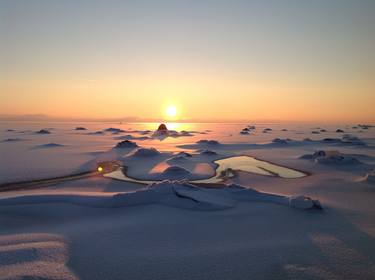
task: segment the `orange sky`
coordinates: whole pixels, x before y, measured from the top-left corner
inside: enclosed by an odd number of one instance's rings
[[[190,79],[177,77],[169,80],[157,77],[146,79],[142,79],[135,77],[129,79],[77,80],[52,80],[8,81],[1,85],[2,99],[1,106],[3,114],[42,114],[59,117],[78,118],[83,117],[104,119],[108,118],[131,117],[136,117],[148,119],[165,118],[165,111],[168,105],[175,105],[178,111],[177,120],[192,119],[203,121],[208,120],[272,120],[305,121],[374,121],[374,94],[370,84],[367,88],[362,84],[348,81],[338,85],[329,85],[321,86],[313,81],[300,82],[302,81],[287,82],[287,80],[250,80],[238,78],[226,79],[227,75],[213,77],[194,77]],[[13,99],[16,94],[17,100]]]
[[[265,5],[263,1],[242,2],[210,1],[160,1],[157,5],[150,2],[146,5],[137,3],[110,1],[111,5],[96,0],[90,7],[85,1],[75,2],[69,0],[60,2],[41,2],[37,5],[30,2],[4,1],[0,3],[0,43],[3,47],[0,53],[0,115],[20,115],[39,114],[68,118],[96,118],[100,119],[130,117],[145,119],[164,119],[166,107],[172,104],[177,107],[177,120],[229,120],[262,120],[375,122],[375,62],[373,52],[375,48],[375,37],[373,32],[375,4],[368,2],[345,3],[334,1],[328,5],[323,1],[313,7],[305,1],[281,5],[277,1]]]

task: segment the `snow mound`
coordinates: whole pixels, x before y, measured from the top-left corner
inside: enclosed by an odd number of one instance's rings
[[[319,157],[324,157],[326,156],[326,152],[323,150],[319,150],[317,151],[316,151],[312,154],[306,154],[301,156],[300,158],[303,159],[315,159]]]
[[[291,196],[291,197],[261,192],[251,188],[247,188],[240,185],[235,184],[231,184],[226,186],[226,190],[234,197],[235,197],[239,200],[243,201],[260,202],[271,203],[283,205],[298,209],[304,210],[313,209],[322,209],[320,202],[318,200],[314,200],[308,197],[304,196]]]
[[[115,148],[121,148],[125,149],[132,148],[137,148],[138,146],[135,142],[127,140],[123,140],[125,141],[122,141],[116,144]]]
[[[183,156],[189,158],[193,157],[192,156],[190,153],[184,152],[180,152],[176,155],[181,156]]]
[[[105,133],[102,131],[95,131],[97,132],[91,132],[87,134],[89,135],[102,135]]]
[[[217,153],[213,151],[209,150],[202,150],[201,152],[200,150],[200,155],[208,156],[212,156],[217,155]]]
[[[349,156],[341,155],[331,155],[333,156],[328,156],[316,158],[315,160],[317,163],[324,164],[341,165],[345,165],[360,164],[361,162],[355,158]]]
[[[274,138],[272,141],[272,143],[279,144],[284,144],[282,145],[287,144],[288,144],[288,141],[285,139],[278,138]]]
[[[366,130],[370,128],[374,128],[375,126],[374,125],[362,124],[358,124],[358,127],[362,128],[360,129],[365,129]]]
[[[160,152],[154,148],[139,148],[136,150],[131,154],[128,156],[139,157],[151,157],[155,156],[160,155]]]
[[[64,145],[56,143],[47,143],[49,144],[45,144],[37,146],[35,147],[37,148],[53,148],[64,147]]]
[[[120,133],[126,132],[124,130],[117,128],[116,128],[111,127],[104,130],[106,132],[110,132],[115,134]]]
[[[185,200],[188,199],[195,203],[191,206],[197,206],[201,209],[208,210],[217,210],[235,207],[236,201],[228,197],[223,196],[218,194],[214,191],[213,192],[206,189],[200,188],[184,180],[176,181],[166,180],[161,182],[160,182],[149,185],[147,188],[152,190],[158,193],[169,194],[174,193],[178,197]]]
[[[114,139],[121,140],[138,140],[142,141],[151,139],[150,137],[146,136],[139,136],[141,137],[135,136],[128,134],[129,135],[119,136]]]
[[[158,128],[152,135],[152,137],[161,139],[162,140],[168,137],[172,137],[176,138],[181,137],[188,137],[193,136],[193,132],[183,130],[180,132],[173,130],[169,130],[165,124],[160,124]]]
[[[355,158],[351,156],[345,155],[337,151],[328,151],[320,150],[318,151],[317,151],[312,154],[306,154],[300,157],[300,159],[314,160],[317,163],[323,164],[338,165],[346,165],[357,164],[361,164],[361,162]]]
[[[18,138],[9,138],[2,141],[3,142],[15,142],[24,141],[24,139]]]
[[[193,136],[193,134],[192,133],[188,131],[183,130],[181,131],[179,136],[185,136],[186,137]]]
[[[362,146],[366,145],[366,143],[362,141],[362,140],[355,136],[349,134],[345,134],[342,138],[342,142],[348,144],[356,145],[360,145]]]
[[[170,179],[177,180],[186,179],[190,178],[192,174],[187,170],[181,167],[177,166],[171,166],[166,169],[160,174],[161,179]]]
[[[52,133],[48,130],[46,129],[42,129],[36,132],[38,134],[50,134]]]
[[[146,186],[146,190],[147,189],[160,193],[174,193],[174,188],[180,186],[186,186],[190,187],[195,188],[195,186],[190,184],[186,181],[179,181],[163,180],[163,181],[150,184]]]
[[[188,160],[186,156],[181,155],[177,155],[171,158],[166,161],[169,164],[176,164],[186,162]]]
[[[300,210],[315,209],[322,209],[320,202],[318,200],[314,200],[308,197],[304,196],[293,196],[289,198],[289,206],[293,208],[302,209]]]
[[[342,142],[341,139],[337,138],[325,138],[320,141],[323,143],[340,143]]]
[[[216,145],[221,144],[216,140],[200,140],[196,143],[199,144],[212,145]]]
[[[317,208],[322,209],[319,201],[303,196],[292,197],[260,192],[254,189],[244,187],[240,185],[233,184],[225,186],[222,188],[201,188],[189,183],[185,180],[166,180],[159,182],[150,184],[144,188],[133,192],[122,192],[113,194],[107,193],[89,193],[91,194],[76,192],[72,193],[42,194],[33,194],[13,196],[0,198],[0,206],[30,204],[57,203],[67,203],[91,207],[100,207],[107,208],[122,207],[153,204],[163,204],[171,207],[199,210],[222,210],[235,207],[238,201],[249,202],[271,203],[304,210]]]
[[[245,135],[246,135],[250,134],[251,130],[254,130],[255,128],[255,126],[249,126],[244,128],[243,128],[240,133],[240,134]]]

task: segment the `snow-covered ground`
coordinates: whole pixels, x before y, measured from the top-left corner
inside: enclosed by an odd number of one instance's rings
[[[0,193],[0,279],[128,279],[375,279],[375,188],[373,171],[375,167],[375,128],[365,129],[356,125],[276,124],[169,124],[169,129],[177,131],[166,135],[154,134],[158,124],[72,123],[14,123],[0,123],[0,183],[61,176],[96,169],[96,163],[106,160],[118,160],[129,167],[130,175],[143,178],[178,179],[185,176],[200,178],[213,175],[215,167],[213,160],[229,156],[247,155],[263,161],[305,172],[308,176],[292,179],[239,171],[234,178],[227,179],[225,189],[203,189],[185,182],[166,182],[147,186],[98,176],[61,183],[44,188]],[[126,139],[136,143],[137,147],[116,148],[117,143]],[[306,197],[318,200],[324,211],[311,209],[312,201]],[[216,154],[201,153],[208,150]]]

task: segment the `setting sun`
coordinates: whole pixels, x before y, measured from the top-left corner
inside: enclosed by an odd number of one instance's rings
[[[218,280],[255,278],[260,279],[375,279],[375,81],[375,0],[268,0],[132,0],[69,0],[61,1],[21,0],[0,0],[0,279],[161,279],[167,276],[171,279]]]
[[[171,118],[176,117],[177,113],[177,110],[175,106],[173,105],[171,105],[167,107],[166,110],[166,115]]]

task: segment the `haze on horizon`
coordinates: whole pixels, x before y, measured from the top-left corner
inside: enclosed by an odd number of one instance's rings
[[[64,118],[116,118],[129,116],[145,119],[163,118],[166,108],[173,104],[177,109],[176,120],[192,119],[199,120],[253,120],[266,119],[271,120],[375,122],[375,1],[367,0],[267,1],[175,0],[147,1],[143,0],[131,1],[66,0],[62,1],[0,0],[0,113],[4,115],[27,115],[40,114]]]

